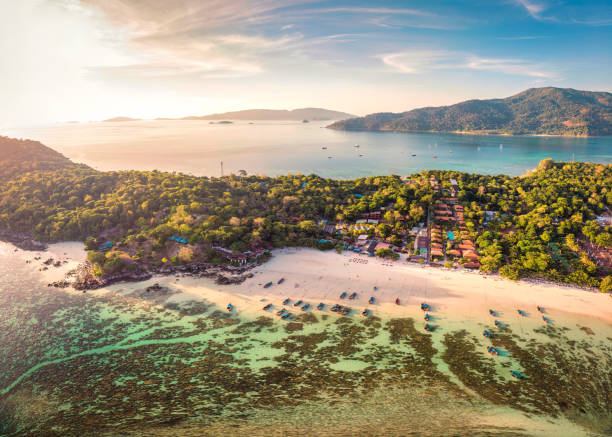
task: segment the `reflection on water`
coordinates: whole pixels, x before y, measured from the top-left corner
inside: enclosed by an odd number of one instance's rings
[[[171,300],[177,290],[170,286],[151,291],[134,286],[129,296],[112,292],[74,293],[44,286],[37,271],[5,250],[0,267],[0,434],[29,435],[117,435],[119,428],[124,435],[228,435],[233,434],[272,435],[384,434],[389,435],[561,435],[584,435],[585,429],[604,435],[612,426],[608,398],[611,388],[612,349],[604,333],[591,335],[573,326],[543,326],[535,333],[499,330],[493,342],[506,356],[493,358],[482,352],[486,341],[463,330],[427,334],[410,318],[391,319],[342,317],[329,313],[304,313],[287,324],[271,316],[255,318],[233,316],[205,302]],[[529,377],[519,382],[509,377],[508,368],[519,369]]]
[[[361,176],[391,174],[408,174],[427,169],[446,169],[476,173],[517,175],[535,167],[542,158],[552,158],[557,161],[569,161],[573,160],[606,163],[612,162],[612,137],[585,138],[473,136],[469,135],[356,132],[337,131],[324,128],[329,122],[254,122],[238,121],[229,125],[211,124],[207,121],[137,121],[135,122],[69,124],[40,128],[18,129],[6,129],[0,134],[38,140],[71,158],[102,170],[124,169],[178,171],[197,175],[220,176],[222,162],[226,174],[243,169],[252,174],[275,175],[300,172],[306,174],[315,173],[325,177],[353,178]]]

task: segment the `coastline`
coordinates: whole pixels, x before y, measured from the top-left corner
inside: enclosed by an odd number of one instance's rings
[[[592,135],[581,135],[547,134],[538,134],[534,133],[516,134],[507,133],[492,131],[440,131],[424,130],[426,131],[416,130],[388,129],[349,129],[337,127],[333,127],[333,125],[329,125],[324,127],[326,128],[338,131],[355,132],[390,133],[404,133],[427,134],[448,134],[463,135],[486,136],[515,137],[540,137],[563,138],[607,138],[610,136]]]
[[[244,267],[231,271],[213,266],[193,271],[183,266],[171,270],[152,272],[143,280],[126,281],[119,279],[94,288],[103,292],[107,290],[132,290],[157,285],[177,287],[183,295],[179,300],[205,300],[222,309],[231,301],[238,313],[255,317],[264,315],[260,308],[271,302],[274,308],[280,308],[283,299],[303,300],[313,307],[321,302],[328,306],[338,303],[351,307],[353,314],[359,314],[365,307],[374,315],[382,317],[423,317],[418,305],[424,301],[431,305],[434,312],[451,319],[478,320],[493,306],[501,313],[515,316],[518,307],[534,316],[537,305],[566,315],[573,314],[581,319],[595,318],[608,322],[612,321],[612,296],[594,290],[543,281],[511,281],[495,275],[484,275],[476,272],[451,270],[410,263],[360,256],[346,252],[340,254],[305,248],[286,248],[273,251],[273,257],[266,263]],[[44,254],[62,261],[62,266],[42,271],[46,282],[60,281],[86,259],[81,243],[65,242],[51,245]],[[354,300],[338,298],[342,291],[358,294]],[[29,259],[31,252],[22,252],[22,258]],[[368,304],[369,297],[375,297],[375,304]],[[267,281],[274,284],[268,288],[262,287]],[[285,278],[283,284],[276,284],[280,278]],[[80,290],[66,283],[64,287]],[[395,298],[400,298],[400,305],[395,304]],[[537,324],[543,322],[537,316]],[[298,308],[293,312],[299,314]]]

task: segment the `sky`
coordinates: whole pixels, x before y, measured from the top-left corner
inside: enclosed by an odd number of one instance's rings
[[[505,97],[531,87],[551,86],[612,92],[612,1],[551,0],[341,1],[279,0],[0,0],[0,97],[0,127],[31,126],[58,122],[99,120],[116,116],[143,118],[178,117],[253,108],[290,109],[302,107],[322,107],[362,115],[375,112],[400,112],[419,107],[452,104],[466,99]]]

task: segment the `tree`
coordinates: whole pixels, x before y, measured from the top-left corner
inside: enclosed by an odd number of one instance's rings
[[[194,260],[194,252],[192,248],[186,246],[182,246],[179,250],[177,255],[179,260],[184,263],[188,263]]]
[[[600,290],[603,292],[612,292],[612,276],[610,275],[606,275],[601,281],[600,286]]]
[[[503,265],[499,270],[500,275],[505,278],[513,280],[518,280],[520,277],[520,268],[515,265]]]

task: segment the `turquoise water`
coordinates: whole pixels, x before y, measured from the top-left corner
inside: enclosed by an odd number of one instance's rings
[[[171,302],[176,289],[166,283],[167,297],[154,306],[146,300],[113,293],[74,293],[46,287],[35,268],[0,242],[0,312],[0,435],[64,436],[81,435],[329,435],[332,429],[336,435],[501,435],[606,435],[612,428],[608,399],[612,384],[609,368],[612,364],[609,327],[591,324],[594,333],[585,334],[580,326],[541,326],[532,330],[509,326],[498,331],[493,343],[502,353],[496,358],[482,352],[489,341],[466,331],[442,328],[430,334],[422,330],[422,322],[407,318],[388,319],[338,316],[329,312],[305,313],[287,324],[267,315],[253,318],[231,315],[207,302]],[[508,369],[518,369],[529,376],[520,382],[509,377]],[[146,297],[145,284],[135,284],[130,287]]]
[[[372,175],[398,174],[403,175],[427,169],[445,169],[477,173],[518,175],[537,166],[540,159],[551,158],[557,161],[586,161],[604,163],[612,163],[612,137],[578,138],[542,137],[477,136],[469,135],[357,132],[348,132],[325,129],[327,122],[251,122],[239,121],[227,125],[211,124],[207,121],[138,121],[134,122],[69,124],[23,129],[5,129],[0,134],[38,140],[71,158],[102,170],[118,170],[123,169],[179,171],[199,175],[217,176],[221,174],[221,160],[225,174],[243,169],[252,174],[276,175],[300,172],[305,174],[314,173],[327,177],[348,178]]]

